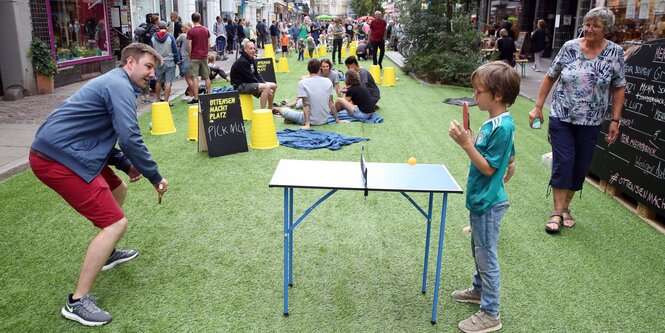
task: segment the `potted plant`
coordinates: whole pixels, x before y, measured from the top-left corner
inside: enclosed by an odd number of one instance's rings
[[[54,78],[57,72],[57,67],[52,55],[51,48],[45,42],[34,36],[30,45],[28,57],[32,59],[33,68],[36,75],[37,88],[39,93],[54,93]]]

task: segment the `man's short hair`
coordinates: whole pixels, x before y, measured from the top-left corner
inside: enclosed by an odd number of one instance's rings
[[[358,65],[358,62],[355,56],[350,56],[345,59],[345,65],[349,65],[353,64]]]
[[[517,71],[512,67],[503,61],[492,61],[481,66],[471,74],[471,82],[478,82],[488,89],[493,94],[497,94],[502,96],[502,102],[508,106],[512,105],[519,94],[520,90],[520,77]]]
[[[318,59],[314,58],[313,58],[308,61],[307,69],[308,67],[308,72],[311,74],[316,74],[319,72],[321,65],[321,63]]]
[[[195,12],[191,14],[192,21],[195,23],[196,23],[200,22],[201,18],[201,15],[197,12]]]
[[[158,67],[162,66],[163,60],[162,58],[153,48],[146,44],[136,42],[130,44],[124,48],[121,52],[121,67],[127,64],[127,58],[131,57],[138,62],[140,58],[144,56],[146,53],[153,56],[155,60],[155,66]]]

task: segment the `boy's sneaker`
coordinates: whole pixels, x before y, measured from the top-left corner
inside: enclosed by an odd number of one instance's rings
[[[106,271],[114,267],[119,264],[132,260],[138,256],[138,251],[133,249],[125,250],[119,249],[115,249],[111,256],[109,258],[106,263],[102,268],[102,271]]]
[[[482,333],[498,331],[502,328],[502,325],[499,317],[495,318],[481,310],[477,312],[470,317],[462,321],[458,325],[458,327],[461,331],[469,333]]]
[[[61,310],[61,314],[66,318],[80,323],[87,326],[99,326],[111,322],[112,318],[112,315],[96,306],[96,299],[87,293],[79,300],[73,303],[70,303],[68,298],[65,305]]]
[[[199,100],[198,102],[198,99],[192,99],[186,104],[198,104]]]
[[[455,291],[451,294],[452,298],[459,302],[468,303],[481,304],[481,295],[472,287],[462,290]]]

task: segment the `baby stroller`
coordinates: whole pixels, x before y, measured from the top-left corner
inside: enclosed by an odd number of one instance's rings
[[[216,37],[216,40],[215,44],[217,56],[216,54],[216,60],[226,60],[229,58],[225,55],[225,51],[227,42],[226,37],[225,35],[220,35]]]

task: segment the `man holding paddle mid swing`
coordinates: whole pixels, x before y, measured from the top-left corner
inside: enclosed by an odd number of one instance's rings
[[[128,222],[121,208],[127,193],[127,185],[109,168],[111,164],[128,173],[132,182],[144,176],[152,183],[160,198],[168,189],[168,182],[159,174],[157,166],[143,141],[138,124],[136,98],[147,85],[156,68],[161,65],[162,59],[149,45],[134,43],[123,49],[121,56],[122,66],[90,81],[55,109],[37,131],[29,157],[31,167],[37,178],[60,195],[77,211],[101,229],[88,245],[75,291],[69,295],[61,312],[63,316],[87,326],[104,325],[112,320],[111,314],[99,308],[90,293],[99,272],[108,270],[119,264],[134,259],[139,251],[115,249],[116,244],[124,234]],[[115,148],[117,143],[121,150]]]

